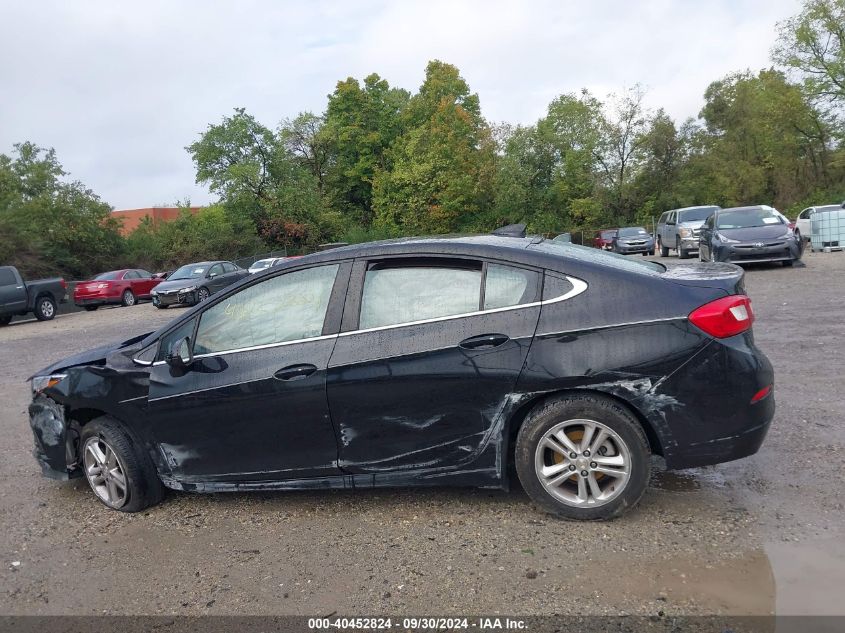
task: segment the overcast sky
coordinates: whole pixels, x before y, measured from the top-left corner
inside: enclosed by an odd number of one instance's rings
[[[322,112],[337,80],[377,72],[392,84],[414,91],[421,82],[427,60],[438,58],[456,65],[479,97],[487,120],[532,124],[556,95],[586,87],[600,97],[640,82],[648,88],[647,105],[663,107],[678,120],[698,114],[706,85],[732,71],[767,67],[776,23],[799,11],[798,0],[531,0],[462,2],[457,0],[351,0],[334,2],[230,1],[78,1],[0,0],[0,153],[10,153],[13,143],[28,140],[55,150],[66,169],[116,208],[147,207],[189,197],[194,204],[211,201],[208,191],[194,183],[195,171],[185,148],[209,125],[241,106],[271,127],[303,110]]]

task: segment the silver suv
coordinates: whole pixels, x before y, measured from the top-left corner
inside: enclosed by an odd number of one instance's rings
[[[700,229],[706,219],[721,207],[711,205],[681,208],[664,212],[659,219],[657,227],[657,245],[662,257],[669,257],[669,250],[677,250],[680,259],[686,259],[693,253],[698,251]]]

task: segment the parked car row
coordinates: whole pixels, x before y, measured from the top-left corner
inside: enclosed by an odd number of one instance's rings
[[[668,257],[671,251],[676,251],[680,259],[687,259],[694,253],[698,253],[700,261],[737,263],[780,262],[791,267],[803,254],[805,239],[810,235],[810,218],[815,212],[840,210],[840,204],[806,208],[794,223],[772,206],[756,205],[723,209],[715,205],[703,205],[665,211],[660,217],[653,237],[644,227],[623,227],[615,229],[604,229],[597,232],[593,241],[594,247],[622,254],[642,253],[654,255],[656,245],[662,257]]]

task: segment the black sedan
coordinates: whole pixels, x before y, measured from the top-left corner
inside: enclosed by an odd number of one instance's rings
[[[98,499],[112,509],[135,512],[160,501],[166,488],[199,492],[435,485],[507,488],[511,463],[527,493],[546,511],[565,518],[605,520],[636,505],[648,484],[652,454],[661,455],[670,469],[728,462],[757,452],[775,411],[772,368],[752,337],[753,315],[740,268],[726,264],[664,266],[648,261],[633,261],[585,247],[528,237],[481,236],[401,240],[352,246],[306,256],[248,278],[191,309],[157,331],[57,362],[32,378],[33,399],[29,409],[37,459],[46,475],[60,479],[85,476]]]
[[[612,240],[611,250],[616,253],[625,255],[639,253],[643,255],[655,255],[655,242],[653,236],[647,232],[645,228],[641,227],[625,227],[617,230]]]
[[[701,229],[699,254],[701,261],[744,263],[775,262],[782,262],[784,266],[790,266],[802,256],[802,244],[784,217],[773,208],[763,205],[720,209],[708,217]]]
[[[189,264],[181,267],[169,275],[165,281],[156,286],[151,294],[153,303],[157,308],[164,309],[171,305],[194,305],[207,299],[216,292],[248,276],[250,272],[229,261],[208,261]]]

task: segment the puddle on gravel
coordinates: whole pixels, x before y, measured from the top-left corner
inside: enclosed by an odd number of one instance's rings
[[[706,486],[721,488],[726,486],[727,482],[724,474],[716,470],[699,468],[680,471],[654,471],[649,484],[655,488],[671,492],[695,492]]]

